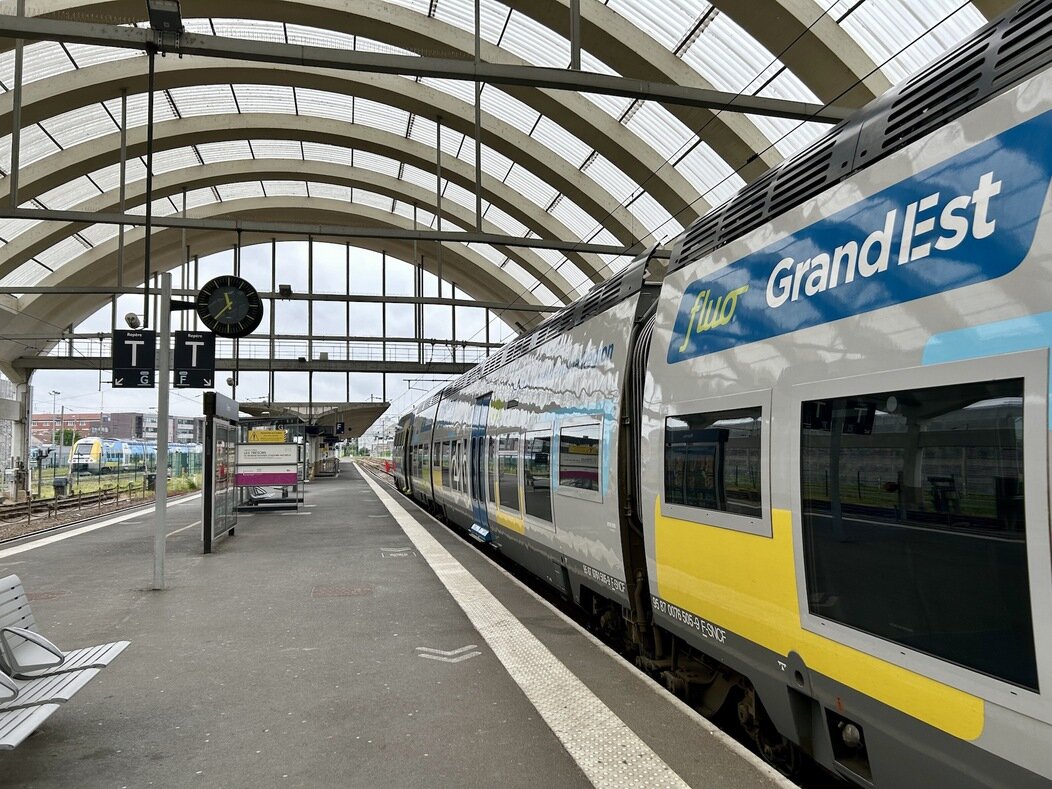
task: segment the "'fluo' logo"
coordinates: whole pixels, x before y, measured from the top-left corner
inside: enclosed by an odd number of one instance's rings
[[[710,289],[704,290],[697,294],[690,311],[683,342],[679,348],[680,352],[685,351],[690,341],[692,334],[698,334],[730,323],[736,311],[739,297],[749,290],[750,285],[744,285],[716,298]]]

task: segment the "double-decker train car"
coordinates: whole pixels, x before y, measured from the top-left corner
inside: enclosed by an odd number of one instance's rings
[[[580,604],[644,666],[708,715],[730,707],[763,756],[790,774],[808,759],[862,787],[1035,787],[1052,785],[1052,563],[1049,508],[1050,354],[1052,338],[1052,4],[1030,0],[1015,8],[696,222],[677,242],[666,272],[644,261],[513,343],[403,418],[396,447],[396,481],[407,493],[498,548]],[[608,287],[609,304],[585,310]]]
[[[80,438],[74,443],[69,456],[69,469],[72,474],[86,474],[105,475],[113,473],[128,473],[145,470],[151,462],[151,444],[140,439],[113,439],[97,437]],[[154,449],[152,455],[156,454]]]
[[[156,442],[139,439],[113,439],[97,437],[89,437],[76,440],[70,452],[69,459],[69,470],[71,474],[85,474],[104,475],[122,473],[152,472],[156,470]],[[177,475],[199,471],[202,467],[203,451],[201,444],[169,443],[168,465],[172,473]]]
[[[622,455],[620,421],[628,358],[642,315],[654,304],[660,284],[646,281],[647,264],[643,260],[596,289],[576,305],[510,345],[428,401],[400,423],[395,438],[396,472],[412,495],[486,542],[500,536],[500,549],[568,595],[599,581],[606,599],[627,606],[634,580],[626,577],[619,488],[623,471],[615,460]],[[574,530],[559,528],[559,524],[576,523]]]

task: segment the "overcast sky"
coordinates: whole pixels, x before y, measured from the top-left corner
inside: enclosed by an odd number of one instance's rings
[[[41,371],[33,374],[34,413],[51,413],[52,404],[69,412],[149,411],[156,403],[157,390],[112,389],[109,371]],[[344,302],[315,302],[313,337],[382,336],[382,305],[352,303],[349,313]],[[382,399],[382,375],[352,373],[348,380],[345,373],[314,373],[314,401],[358,402]],[[279,342],[278,359],[307,356],[307,302],[277,301],[275,312],[275,333],[304,335],[302,340]],[[346,252],[344,246],[317,243],[314,254],[314,292],[344,294],[346,286]],[[295,293],[306,293],[308,288],[307,242],[280,242],[277,246],[276,283],[290,285]],[[396,417],[445,377],[430,375],[407,381],[407,374],[388,374],[387,397],[392,404],[388,417]],[[351,293],[381,295],[381,256],[375,252],[351,248]],[[270,244],[243,248],[241,274],[260,291],[272,291]],[[273,400],[304,402],[308,399],[307,373],[277,372]],[[477,308],[456,308],[456,340],[485,340],[485,310]],[[452,307],[425,306],[424,336],[451,340]],[[388,256],[387,265],[387,295],[412,295],[412,266]],[[239,402],[268,399],[268,375],[264,372],[241,372],[236,393]],[[387,305],[387,337],[413,336],[413,305]],[[269,302],[264,301],[264,319],[255,337],[241,340],[239,358],[268,358]],[[203,390],[171,390],[170,410],[173,415],[201,415]],[[200,259],[199,285],[215,276],[234,272],[232,250]],[[77,326],[76,332],[110,332],[112,307],[106,306]],[[125,328],[124,315],[129,312],[143,313],[142,299],[124,295],[117,300],[118,328]],[[327,350],[331,359],[345,358],[346,342],[315,339],[314,355]],[[193,312],[173,313],[173,329],[201,329]],[[490,330],[492,342],[505,342],[514,335],[498,318],[492,318]],[[351,358],[380,358],[380,348],[364,344],[352,348]],[[78,342],[77,352],[96,357],[101,351],[98,340]],[[436,277],[425,273],[424,296],[438,296]],[[435,360],[449,360],[449,350],[440,346],[424,351]],[[230,373],[218,372],[219,392],[231,396],[231,387],[224,382]],[[230,341],[219,339],[218,356],[230,356]],[[173,272],[173,287],[180,288],[180,274]],[[442,287],[442,296],[452,295],[448,281]],[[408,356],[416,350],[407,346],[401,352]],[[467,298],[458,288],[457,297]]]

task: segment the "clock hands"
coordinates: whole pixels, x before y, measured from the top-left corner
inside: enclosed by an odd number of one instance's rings
[[[229,292],[224,292],[224,298],[226,303],[223,309],[218,312],[213,316],[217,319],[233,307],[233,303],[230,296]]]

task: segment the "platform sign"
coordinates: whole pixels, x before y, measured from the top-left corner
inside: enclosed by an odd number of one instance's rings
[[[336,422],[336,427],[335,431],[337,435],[343,434],[345,431],[345,422],[341,421]]]
[[[299,455],[300,445],[294,444],[272,443],[274,444],[239,444],[237,448],[237,461],[239,469],[242,465],[269,465],[273,464],[282,465],[296,465],[299,461]]]
[[[286,431],[283,429],[250,429],[248,432],[248,443],[284,443],[286,440]]]
[[[112,387],[117,388],[154,388],[156,379],[156,332],[151,330],[123,330],[115,329],[112,334]]]
[[[173,388],[212,388],[215,381],[215,335],[208,332],[174,331],[174,371]]]
[[[298,465],[239,465],[236,475],[236,485],[241,486],[278,486],[295,485],[298,480]]]

